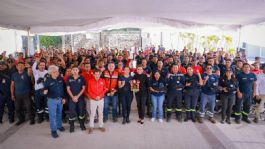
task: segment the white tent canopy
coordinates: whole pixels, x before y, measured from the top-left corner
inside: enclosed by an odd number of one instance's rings
[[[143,24],[150,24],[164,25],[178,28],[201,27],[211,25],[224,29],[232,29],[251,24],[257,24],[265,21],[265,0],[180,0],[99,0],[95,1],[81,0],[76,0],[72,1],[68,0],[1,0],[0,5],[0,26],[10,28],[28,30],[33,33],[54,32],[72,32],[84,30],[93,30],[101,28],[103,29],[110,25],[117,24],[121,24],[129,26],[140,26]]]

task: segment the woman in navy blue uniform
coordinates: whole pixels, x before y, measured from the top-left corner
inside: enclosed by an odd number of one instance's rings
[[[67,79],[66,83],[68,95],[70,96],[69,103],[68,102],[70,113],[69,119],[70,127],[70,132],[74,132],[74,123],[76,119],[80,119],[79,120],[81,130],[86,130],[84,123],[85,119],[85,102],[83,93],[84,93],[86,86],[84,77],[79,75],[79,71],[78,67],[73,67],[71,71],[72,73],[72,75]],[[78,118],[77,117],[78,115]]]
[[[230,117],[232,112],[232,108],[235,102],[236,96],[236,92],[238,88],[238,83],[234,75],[232,70],[228,69],[225,73],[223,77],[220,80],[219,85],[221,88],[221,93],[222,111],[222,118],[221,123],[224,123],[225,120],[228,124],[231,124]]]
[[[124,70],[124,74],[120,76],[118,81],[119,91],[119,96],[121,100],[122,104],[122,113],[123,119],[122,124],[130,123],[130,119],[129,118],[131,109],[131,105],[133,97],[133,92],[131,90],[130,81],[133,79],[131,75],[130,74],[130,69],[129,67],[125,67]]]
[[[198,72],[193,72],[192,66],[188,66],[187,69],[187,73],[185,76],[185,87],[183,93],[184,91],[184,100],[186,112],[186,117],[184,120],[184,121],[188,121],[190,119],[194,122],[196,121],[195,116],[195,109],[197,105],[198,99],[200,92],[200,87],[203,83],[199,70],[196,71]]]

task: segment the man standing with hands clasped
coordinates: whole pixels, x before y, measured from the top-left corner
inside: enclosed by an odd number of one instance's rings
[[[104,97],[107,90],[108,90],[105,84],[105,83],[104,79],[100,78],[101,73],[99,70],[95,70],[94,74],[94,78],[91,78],[89,81],[88,88],[87,86],[88,92],[88,98],[90,101],[90,129],[89,127],[88,132],[89,134],[93,133],[94,123],[94,119],[96,112],[97,108],[98,109],[99,121],[99,127],[102,132],[105,132],[105,129],[103,125],[103,115],[104,101]]]

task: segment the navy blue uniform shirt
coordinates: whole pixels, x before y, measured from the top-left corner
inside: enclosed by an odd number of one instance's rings
[[[247,74],[243,72],[242,72],[238,74],[236,78],[237,78],[239,85],[239,89],[241,93],[249,94],[253,92],[253,85],[254,81],[258,80],[257,79],[255,74],[251,73]]]
[[[67,79],[66,84],[67,85],[65,86],[70,87],[70,89],[73,95],[74,96],[78,95],[83,88],[84,86],[85,88],[86,84],[85,80],[83,76],[80,76],[76,79],[75,80],[73,76],[71,76]],[[81,97],[83,97],[82,95]]]
[[[50,98],[65,98],[64,82],[63,78],[60,76],[58,76],[57,79],[53,79],[52,77],[48,77],[47,79],[44,83],[44,89],[47,89],[48,91],[47,97]]]
[[[167,79],[167,85],[168,93],[171,93],[169,92],[173,93],[177,91],[181,91],[184,88],[185,84],[185,78],[184,74],[178,73],[176,74],[169,74],[168,78]]]
[[[209,78],[206,83],[202,88],[202,93],[206,94],[207,95],[212,95],[216,94],[217,90],[216,90],[218,86],[218,77],[214,74],[209,75],[205,73],[202,75],[202,78],[204,81],[207,75]]]
[[[28,71],[23,71],[23,73],[21,74],[17,73],[19,72],[14,72],[11,77],[11,80],[14,81],[15,91],[14,89],[14,94],[17,95],[21,95],[25,94],[30,93],[32,88],[32,84],[31,79],[27,72]]]
[[[165,94],[166,88],[166,84],[164,80],[160,78],[159,80],[151,79],[149,83],[149,86],[153,88],[155,90],[160,92],[151,92],[152,95],[156,96],[160,96],[164,94]]]

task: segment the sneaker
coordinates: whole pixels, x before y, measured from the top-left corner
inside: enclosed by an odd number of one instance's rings
[[[101,127],[98,129],[102,132],[105,132],[107,130],[103,127]]]
[[[209,121],[213,123],[214,124],[217,122],[213,119],[215,118],[209,118]]]
[[[89,128],[88,130],[88,134],[92,134],[93,132],[93,128]]]
[[[155,122],[155,118],[153,118],[152,117],[151,122]]]
[[[59,136],[56,131],[55,131],[51,133],[51,136],[54,138],[58,138]]]
[[[63,132],[65,131],[65,128],[63,127],[57,129],[60,131]]]
[[[159,122],[162,123],[163,123],[163,119],[159,119]]]
[[[225,120],[223,118],[220,122],[223,124],[224,124]]]

